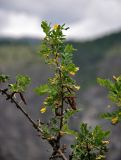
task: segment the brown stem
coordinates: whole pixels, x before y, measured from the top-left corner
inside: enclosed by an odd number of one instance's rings
[[[88,144],[89,143],[86,144],[88,156],[88,160],[91,160],[90,155],[90,150]]]
[[[60,113],[61,111],[60,115],[61,113],[60,124],[60,131],[62,129],[63,123],[63,106],[64,100],[63,89],[63,85],[62,74],[62,70],[60,68],[59,61],[56,61],[56,65],[58,70],[57,72],[59,72],[59,74],[61,82],[61,109]],[[56,51],[55,60],[57,57],[57,49]],[[60,136],[59,134],[58,140],[60,140]]]
[[[22,107],[23,106],[19,106],[21,105],[13,98],[14,97],[10,95],[12,94],[7,93],[7,89],[0,89],[0,92],[5,95],[6,95],[6,96],[8,100],[10,99],[12,103],[14,103],[18,109],[22,112],[29,121],[37,131],[41,133],[41,130],[36,123],[30,116]]]
[[[64,101],[63,88],[63,84],[62,75],[62,71],[60,69],[59,67],[59,72],[61,83],[61,112],[60,125],[60,132],[63,126],[63,115],[64,105]],[[59,132],[59,134],[59,138],[58,136],[59,142],[61,137],[60,134]]]
[[[64,102],[63,89],[63,85],[62,87],[61,100],[62,100],[61,105],[61,112],[60,125],[60,131],[62,129],[63,125],[63,106],[64,108],[63,104],[64,106]]]
[[[39,133],[43,133],[42,132],[38,125],[23,108],[21,105],[20,107],[20,105],[13,97],[12,95],[7,92],[9,90],[7,89],[0,89],[0,93],[6,96],[7,98],[5,99],[10,100],[12,100],[10,101],[16,105],[16,106],[25,116],[33,126]],[[56,145],[60,142],[59,141],[55,141],[52,143],[48,141],[50,145],[54,148],[53,145],[54,147],[53,143],[56,144],[55,151],[54,149],[53,156],[52,155],[50,159],[52,159],[56,156],[60,157],[64,160],[67,160],[65,156],[59,148],[60,147],[60,143],[59,145]],[[44,137],[41,138],[46,139]],[[41,124],[43,123],[41,122],[40,122]],[[59,155],[56,154],[59,153]]]
[[[58,151],[59,155],[60,154],[63,159],[63,160],[67,160],[67,159],[60,149]]]
[[[53,152],[51,158],[51,159],[57,156],[58,156],[64,160],[68,160],[67,159],[63,153],[62,152],[60,148],[60,141],[62,136],[61,136],[60,132],[63,126],[63,111],[64,107],[63,109],[64,105],[64,99],[63,86],[62,71],[61,72],[59,61],[56,61],[57,70],[55,71],[59,73],[60,80],[61,82],[60,87],[61,85],[61,94],[60,92],[61,99],[60,114],[61,115],[59,121],[59,130],[60,130],[57,136],[57,138],[53,147]],[[57,55],[55,55],[55,60],[57,57]],[[54,115],[57,116],[57,114]]]
[[[50,158],[50,160],[60,158],[64,160],[68,160],[64,154],[61,150],[62,149],[58,149],[57,152],[57,154],[56,155],[52,155]]]

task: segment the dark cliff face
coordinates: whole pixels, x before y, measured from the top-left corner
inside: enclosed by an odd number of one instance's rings
[[[109,78],[113,75],[121,75],[121,33],[117,33],[103,38],[95,41],[82,43],[78,42],[72,42],[75,47],[78,51],[74,56],[74,60],[76,64],[80,67],[80,71],[78,73],[76,77],[77,82],[81,85],[81,89],[78,95],[78,106],[84,109],[78,116],[72,118],[71,121],[72,127],[76,128],[78,122],[79,125],[80,119],[88,123],[93,126],[97,124],[101,124],[104,128],[108,129],[112,129],[112,134],[110,140],[111,144],[110,146],[111,150],[108,155],[108,160],[117,160],[121,158],[120,151],[120,145],[121,147],[120,138],[121,140],[120,133],[121,128],[120,125],[113,127],[107,122],[99,118],[99,114],[107,110],[108,110],[106,106],[110,103],[107,98],[105,90],[100,87],[96,84],[96,77],[99,76]],[[0,98],[0,160],[33,160],[48,159],[51,152],[50,146],[38,136],[36,132],[29,123],[23,115],[18,111],[14,105],[9,103],[5,101],[5,97]],[[37,53],[39,49],[39,41],[29,40],[29,44],[25,38],[23,42],[22,38],[20,41],[12,40],[7,41],[7,42],[0,40],[0,71],[13,76],[17,74],[26,74],[30,76],[32,80],[32,84],[28,90],[26,96],[28,104],[25,109],[32,114],[34,119],[42,118],[39,111],[43,99],[35,95],[33,88],[40,84],[42,84],[47,81],[48,76],[52,75],[52,69],[48,68],[41,60]],[[71,141],[71,138],[66,139],[68,143]]]

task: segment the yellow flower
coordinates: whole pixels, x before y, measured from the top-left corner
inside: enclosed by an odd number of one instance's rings
[[[74,70],[69,72],[73,77],[79,69],[79,67],[75,67],[77,68],[74,68]]]
[[[53,135],[52,137],[48,137],[47,140],[51,141],[55,139],[55,137]]]
[[[46,111],[46,107],[43,107],[40,111],[41,113],[45,113]]]
[[[80,86],[73,85],[75,86],[73,87],[77,90],[81,89],[80,88]]]
[[[113,75],[113,79],[117,81],[117,77]]]
[[[113,117],[111,121],[114,126],[116,123],[118,123],[118,119],[119,121],[118,117]]]
[[[113,79],[116,81],[120,81],[121,80],[121,76],[117,77],[113,75]]]
[[[53,26],[54,30],[56,30],[60,27],[58,26],[60,25],[56,24]]]
[[[61,68],[63,71],[64,69],[65,71],[66,67],[62,65]]]
[[[104,155],[100,155],[95,159],[97,160],[101,160],[105,159],[105,156]]]
[[[109,144],[109,141],[102,141],[103,144]]]
[[[75,69],[76,73],[79,69],[79,67],[76,67]]]
[[[74,76],[75,74],[76,73],[72,71],[68,73],[70,73],[70,75]]]

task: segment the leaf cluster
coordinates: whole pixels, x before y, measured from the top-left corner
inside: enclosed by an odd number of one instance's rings
[[[9,80],[9,76],[8,75],[0,74],[0,83],[4,83]]]
[[[53,77],[49,78],[47,83],[39,86],[35,88],[35,92],[39,95],[45,95],[47,96],[44,101],[42,105],[40,110],[42,114],[46,112],[48,106],[52,112],[52,118],[50,118],[48,122],[41,125],[43,136],[50,141],[53,146],[54,141],[55,142],[60,144],[61,137],[65,135],[73,135],[75,138],[75,143],[72,147],[72,154],[71,156],[73,160],[81,160],[79,159],[87,160],[91,159],[92,160],[97,158],[100,159],[104,159],[104,154],[107,150],[107,141],[104,141],[109,133],[105,132],[98,126],[95,127],[94,130],[90,130],[87,126],[87,124],[82,123],[80,127],[80,132],[74,131],[69,128],[69,121],[72,116],[79,111],[77,108],[75,100],[76,98],[76,91],[80,89],[80,86],[77,85],[73,77],[79,69],[73,62],[73,54],[75,50],[72,45],[68,44],[64,45],[65,35],[63,34],[63,30],[66,30],[65,25],[59,25],[57,24],[52,27],[44,20],[41,25],[41,26],[45,34],[45,37],[41,44],[40,55],[44,58],[45,62],[52,66],[53,66],[55,72]],[[56,146],[54,143],[54,147]]]
[[[43,136],[48,139],[55,138],[55,139],[59,139],[66,134],[74,134],[74,131],[70,130],[68,126],[68,124],[70,117],[74,115],[76,111],[76,105],[75,101],[76,95],[76,91],[79,90],[80,86],[76,85],[76,83],[73,77],[79,69],[80,68],[76,67],[72,60],[73,56],[73,53],[75,50],[72,45],[69,44],[65,45],[64,40],[65,40],[65,36],[62,31],[69,29],[65,27],[65,24],[61,25],[56,24],[52,27],[45,21],[41,22],[41,26],[45,34],[45,37],[41,44],[40,50],[40,54],[43,58],[45,62],[52,66],[53,66],[55,72],[53,77],[49,78],[47,84],[44,84],[39,86],[35,88],[35,92],[39,95],[46,95],[46,97],[41,107],[40,111],[42,114],[46,112],[47,108],[49,107],[52,113],[52,118],[48,120],[48,123],[46,124],[41,125],[43,132]]]
[[[104,87],[108,90],[108,96],[111,101],[115,104],[116,104],[116,111],[114,111],[111,113],[105,113],[101,116],[106,119],[111,120],[112,124],[117,124],[120,120],[121,122],[121,109],[118,107],[121,107],[121,76],[115,77],[117,76],[113,76],[113,80],[105,79],[98,78],[97,80],[100,85]]]
[[[29,84],[30,84],[30,78],[29,77],[25,75],[26,76],[22,75],[17,75],[16,78],[16,82],[13,84],[9,84],[10,90],[12,92],[24,92]]]
[[[103,131],[100,126],[96,126],[93,130],[90,128],[88,128],[87,124],[83,123],[80,126],[80,132],[79,132],[77,137],[75,141],[75,144],[71,146],[73,150],[73,156],[72,160],[99,160],[97,159],[104,160],[105,158],[105,153],[107,150],[107,143],[108,145],[109,141],[105,140],[109,134],[109,131]]]

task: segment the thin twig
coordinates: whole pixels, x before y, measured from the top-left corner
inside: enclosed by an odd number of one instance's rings
[[[37,131],[41,133],[41,129],[39,128],[37,124],[30,116],[23,108],[21,105],[20,107],[20,105],[13,97],[12,95],[11,97],[11,95],[7,93],[7,89],[0,89],[0,92],[5,95],[6,95],[7,99],[10,99],[12,103],[13,102],[16,106],[25,116],[33,126]]]
[[[58,149],[58,153],[60,154],[63,159],[63,160],[67,160],[67,159],[63,153],[62,153],[61,149]]]
[[[92,160],[90,158],[90,150],[87,142],[86,146],[87,148],[88,160]]]

